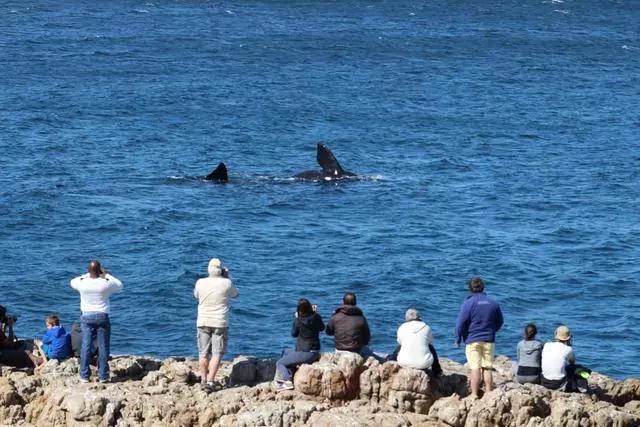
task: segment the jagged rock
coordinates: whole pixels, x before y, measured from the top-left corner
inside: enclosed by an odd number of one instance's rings
[[[174,358],[170,358],[160,367],[159,372],[163,374],[170,382],[176,382],[184,384],[191,384],[197,382],[197,376],[194,371],[195,367],[193,363],[185,360],[179,360]]]
[[[251,384],[256,381],[257,373],[257,360],[251,357],[239,356],[234,359],[232,364],[231,383],[235,385],[240,384]]]
[[[230,379],[231,384],[235,385],[246,384],[252,384],[269,381],[273,380],[275,373],[275,361],[270,359],[259,359],[252,357],[240,356],[235,358],[232,364]]]
[[[0,425],[57,426],[117,426],[126,427],[242,425],[273,425],[277,426],[328,425],[362,426],[367,425],[398,426],[412,425],[429,426],[528,426],[624,427],[640,425],[640,402],[636,394],[636,380],[616,381],[594,373],[594,386],[600,389],[604,398],[600,400],[588,396],[551,391],[537,385],[520,385],[509,381],[508,359],[498,357],[496,365],[496,389],[476,401],[449,392],[456,390],[467,394],[465,366],[442,358],[443,377],[434,381],[421,371],[403,368],[393,361],[381,364],[371,358],[365,362],[360,356],[349,353],[328,353],[313,365],[303,365],[295,375],[296,390],[276,393],[270,384],[262,381],[272,375],[273,361],[244,357],[222,365],[218,375],[223,384],[229,383],[229,377],[244,378],[259,385],[232,387],[209,393],[196,382],[197,360],[173,358],[161,362],[139,357],[118,357],[111,361],[116,382],[108,384],[79,384],[75,359],[58,364],[50,363],[43,370],[48,372],[34,374],[8,369],[0,380]]]
[[[322,355],[319,361],[311,365],[302,365],[297,371],[294,377],[294,384],[297,391],[307,395],[321,397],[336,400],[352,399],[359,394],[360,382],[359,378],[361,373],[365,368],[364,364],[364,360],[360,355],[350,352],[340,352],[338,353],[326,353]]]
[[[160,368],[160,361],[154,361],[150,359],[126,356],[124,357],[114,357],[109,363],[112,378],[117,381],[128,379],[139,379],[145,376],[150,371],[154,371]]]

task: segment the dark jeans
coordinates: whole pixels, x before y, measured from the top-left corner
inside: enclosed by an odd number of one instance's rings
[[[285,348],[280,359],[276,363],[276,368],[279,378],[284,381],[291,381],[293,377],[294,371],[300,364],[309,364],[317,361],[320,357],[320,353],[317,351],[311,351],[307,352],[295,351],[289,348]]]
[[[110,351],[110,322],[108,314],[104,313],[93,312],[91,313],[85,313],[81,316],[82,340],[80,359],[80,377],[89,380],[91,372],[90,369],[90,364],[92,353],[92,344],[95,337],[97,337],[98,345],[98,367],[100,380],[105,380],[109,379],[109,367],[108,362]]]
[[[429,344],[429,350],[433,357],[433,363],[430,369],[426,369],[424,370],[427,374],[431,376],[438,377],[442,374],[442,370],[435,347],[431,344]],[[397,346],[393,353],[389,356],[388,360],[396,361],[398,354],[400,350],[401,346]]]

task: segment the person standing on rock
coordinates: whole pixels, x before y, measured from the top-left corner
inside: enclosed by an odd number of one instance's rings
[[[484,378],[485,392],[491,391],[493,387],[492,367],[495,350],[495,337],[498,330],[502,327],[504,319],[498,303],[493,299],[488,297],[484,291],[485,285],[480,277],[472,277],[467,284],[471,293],[462,304],[456,321],[456,336],[455,345],[459,347],[461,340],[466,344],[465,351],[470,373],[471,398],[475,399],[479,397],[480,385]]]
[[[110,295],[122,291],[123,285],[121,281],[107,272],[97,260],[91,260],[88,266],[88,272],[71,280],[69,285],[80,293],[81,305],[81,316],[82,340],[80,356],[80,382],[88,382],[91,374],[90,367],[91,353],[94,337],[97,337],[98,345],[98,361],[99,381],[108,383],[110,376],[108,361],[110,354],[110,336],[111,328],[109,315],[110,311]]]
[[[351,292],[347,292],[343,298],[343,304],[335,310],[326,328],[327,335],[336,337],[334,338],[336,351],[348,351],[357,353],[366,359],[369,357],[373,357],[380,361],[384,360],[376,355],[368,346],[370,339],[370,330],[366,319],[361,309],[356,306],[356,295]]]
[[[224,268],[219,258],[212,258],[208,266],[208,277],[197,280],[194,290],[194,296],[198,301],[197,338],[199,357],[199,368],[202,382],[210,388],[214,387],[214,381],[222,358],[227,349],[228,331],[228,320],[230,308],[230,299],[239,297],[239,293],[229,278],[228,269]]]
[[[301,298],[298,302],[296,311],[292,326],[291,335],[296,338],[295,352],[289,348],[285,348],[280,359],[276,363],[276,381],[278,386],[278,390],[288,390],[293,389],[293,385],[292,381],[294,368],[302,364],[310,364],[316,361],[320,358],[320,342],[319,335],[325,328],[322,318],[317,311],[317,306],[313,305],[305,298]]]

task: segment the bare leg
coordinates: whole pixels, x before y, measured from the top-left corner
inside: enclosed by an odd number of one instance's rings
[[[202,356],[199,360],[199,369],[201,378],[201,382],[205,382],[207,377],[208,366],[209,362],[207,358],[202,358]]]
[[[482,369],[485,387],[485,391],[486,393],[490,392],[493,388],[492,368],[487,368],[486,369]]]
[[[209,363],[209,372],[207,377],[207,382],[213,382],[217,373],[222,356],[221,354],[212,354],[211,359]]]
[[[46,356],[46,354],[43,348],[42,347],[42,342],[39,340],[34,340],[34,343],[36,347],[37,351],[37,356],[40,356],[39,364],[42,365],[46,364],[48,360]]]
[[[469,377],[470,383],[471,393],[471,397],[474,399],[479,397],[480,384],[481,380],[481,374],[482,370],[480,368],[476,369],[471,369]]]

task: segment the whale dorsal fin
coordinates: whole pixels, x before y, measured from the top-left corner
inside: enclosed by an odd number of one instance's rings
[[[320,143],[317,143],[317,160],[323,171],[323,172],[338,175],[344,174],[344,171],[331,151],[327,147]]]
[[[205,177],[206,180],[216,181],[223,182],[227,182],[228,178],[227,169],[225,164],[221,162],[210,174]]]

